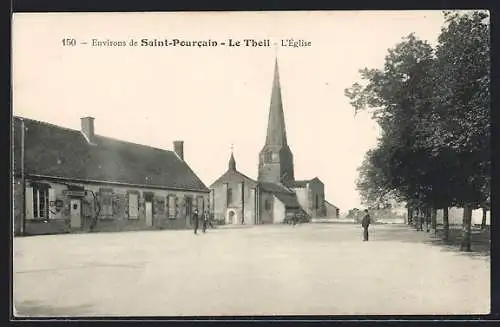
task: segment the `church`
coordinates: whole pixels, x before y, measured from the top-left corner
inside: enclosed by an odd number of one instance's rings
[[[231,152],[228,164],[227,171],[210,185],[210,207],[215,220],[222,221],[226,224],[271,224],[282,223],[287,219],[295,217],[308,222],[311,218],[326,217],[324,185],[318,177],[306,180],[295,180],[293,155],[287,141],[278,65],[276,59],[269,112],[266,141],[259,155],[258,179],[254,180],[237,170],[236,160]]]

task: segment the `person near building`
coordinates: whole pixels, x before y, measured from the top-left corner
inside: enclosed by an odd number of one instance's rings
[[[198,234],[197,233],[199,222],[199,218],[198,211],[196,208],[193,213],[192,220],[193,218],[194,230],[194,234]]]
[[[203,215],[202,220],[203,218],[202,225],[202,230],[204,234],[206,231],[209,219],[209,214],[207,210],[206,210]]]

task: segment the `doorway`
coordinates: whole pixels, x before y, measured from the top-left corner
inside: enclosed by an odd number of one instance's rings
[[[70,202],[70,227],[73,228],[81,228],[81,200],[79,199],[71,199]]]
[[[192,197],[188,196],[186,196],[185,199],[185,211],[186,217],[185,215],[186,222],[186,226],[191,226],[192,208]]]
[[[228,219],[227,217],[228,224],[236,224],[237,219],[236,214],[233,210],[229,210],[228,213],[228,217],[227,215]]]
[[[152,202],[148,201],[146,202],[145,203],[145,219],[146,225],[147,227],[151,227],[153,222],[152,211]]]

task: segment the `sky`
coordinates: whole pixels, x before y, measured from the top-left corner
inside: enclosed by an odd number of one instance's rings
[[[275,57],[278,61],[288,142],[293,153],[296,179],[320,178],[325,185],[325,198],[345,212],[354,207],[362,207],[355,185],[357,171],[367,150],[376,146],[379,128],[366,111],[355,115],[343,91],[360,79],[359,70],[363,68],[382,68],[387,51],[411,32],[434,45],[444,21],[441,11],[315,11],[309,12],[228,12],[193,13],[15,13],[13,19],[12,37],[13,57],[13,114],[74,129],[80,129],[80,117],[94,116],[96,134],[165,149],[173,150],[173,140],[184,140],[184,158],[207,187],[226,171],[232,145],[238,170],[252,178],[257,179],[258,156],[265,140]],[[270,40],[270,47],[172,47],[130,47],[129,40],[154,39],[213,40],[220,42],[245,39]],[[126,42],[127,46],[103,47],[92,46],[92,39]],[[281,39],[311,42],[307,47],[282,47]],[[75,39],[76,46],[64,46],[62,39]]]

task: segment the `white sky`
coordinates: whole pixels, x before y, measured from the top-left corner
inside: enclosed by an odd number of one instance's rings
[[[325,183],[326,199],[340,207],[342,213],[361,204],[355,187],[356,169],[361,163],[365,152],[376,144],[379,129],[366,112],[354,117],[353,110],[344,94],[344,89],[359,80],[358,70],[362,68],[381,68],[388,49],[412,32],[434,44],[444,21],[440,11],[372,12],[346,11],[339,12],[169,13],[121,13],[15,14],[13,20],[13,114],[76,129],[80,129],[80,117],[90,115],[96,118],[95,127],[97,134],[171,150],[174,139],[184,140],[185,159],[207,186],[226,171],[232,142],[238,170],[252,178],[257,178],[258,154],[264,144],[271,91],[275,54],[278,53],[287,136],[294,158],[296,179],[305,179],[317,176]],[[272,42],[285,38],[311,40],[312,46],[303,48],[170,48],[93,48],[89,46],[63,47],[60,41],[66,37],[74,38],[78,41],[89,41],[93,38],[119,40],[154,38],[210,39],[215,40],[252,38],[261,39],[270,38]]]

